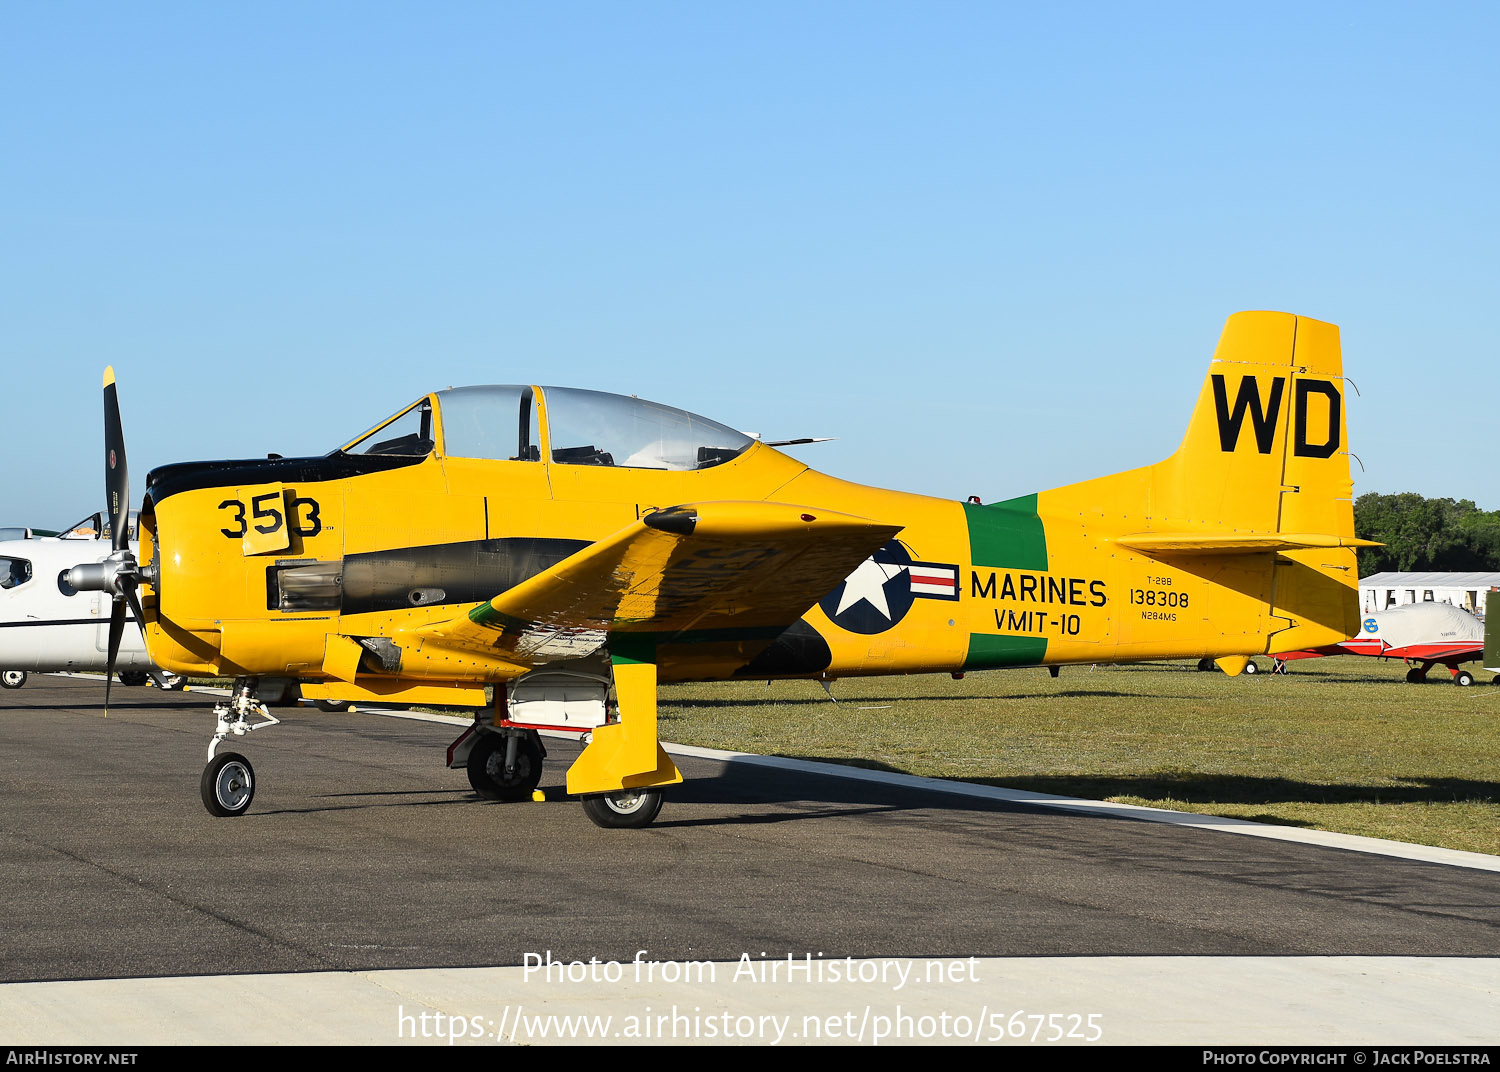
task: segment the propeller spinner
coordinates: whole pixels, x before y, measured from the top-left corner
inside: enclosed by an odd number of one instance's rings
[[[116,660],[124,628],[127,607],[144,630],[144,617],[136,590],[141,582],[137,560],[128,545],[129,479],[114,370],[110,367],[105,370],[103,382],[105,445],[105,481],[107,508],[111,527],[111,554],[102,562],[79,564],[68,572],[68,584],[78,591],[104,591],[113,596],[108,636],[105,704],[107,709]]]

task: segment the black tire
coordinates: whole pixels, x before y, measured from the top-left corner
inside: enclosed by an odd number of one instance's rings
[[[661,789],[643,788],[584,797],[582,802],[585,813],[597,826],[613,829],[645,827],[655,819],[661,808],[663,796]]]
[[[1259,673],[1260,669],[1258,665],[1254,660],[1250,660],[1245,667],[1243,671],[1244,674],[1253,676]]]
[[[1411,667],[1407,672],[1405,677],[1406,683],[1418,684],[1426,682],[1426,669],[1419,667]]]
[[[206,808],[212,815],[219,817],[235,817],[243,814],[249,807],[254,796],[255,784],[253,768],[245,757],[237,753],[229,752],[217,756],[205,767],[200,782],[201,797]]]
[[[1467,687],[1473,685],[1475,680],[1473,674],[1466,670],[1460,670],[1454,677],[1454,682],[1456,686]]]
[[[28,676],[25,671],[15,670],[7,670],[0,673],[0,687],[7,689],[20,689],[25,683]]]
[[[543,752],[538,736],[531,730],[518,739],[515,767],[508,778],[504,769],[506,752],[507,735],[498,733],[482,733],[470,751],[467,763],[467,773],[472,787],[482,798],[500,801],[517,801],[529,799],[540,782],[543,766]]]
[[[143,671],[120,671],[117,675],[118,679],[124,686],[137,687],[145,686],[149,679],[149,675]]]
[[[315,701],[316,708],[323,711],[333,712],[344,711],[350,706],[350,701],[346,700],[319,699]]]
[[[1215,662],[1212,658],[1204,658],[1199,659],[1196,667],[1197,671],[1202,672],[1211,671],[1217,668]]]

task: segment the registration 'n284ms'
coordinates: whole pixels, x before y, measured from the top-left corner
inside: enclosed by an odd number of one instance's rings
[[[1337,328],[1291,314],[1255,312],[1229,318],[1177,453],[1162,462],[1057,489],[980,505],[862,486],[817,472],[766,443],[694,414],[631,397],[536,385],[466,387],[429,393],[322,457],[184,463],[157,468],[146,479],[139,558],[124,545],[76,582],[110,593],[118,621],[134,606],[155,662],[178,673],[235,678],[234,698],[219,705],[202,784],[203,803],[217,815],[239,815],[249,807],[258,783],[248,757],[218,745],[270,722],[254,692],[261,677],[297,677],[309,699],[468,704],[477,717],[449,754],[483,797],[526,800],[542,778],[542,728],[575,733],[588,743],[565,779],[596,824],[620,827],[648,824],[680,774],[657,740],[656,691],[660,681],[931,672],[1173,657],[1217,658],[1234,673],[1252,656],[1337,642],[1357,629],[1353,523]],[[107,503],[123,512],[129,488],[113,371],[105,376]]]

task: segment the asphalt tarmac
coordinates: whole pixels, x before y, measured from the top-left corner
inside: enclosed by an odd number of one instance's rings
[[[0,982],[524,966],[545,955],[562,962],[762,962],[795,958],[1246,958],[1493,958],[1500,954],[1500,872],[1118,817],[1082,814],[716,759],[678,757],[687,781],[671,792],[657,822],[645,830],[600,830],[569,800],[504,804],[481,801],[443,758],[456,726],[373,714],[288,710],[284,723],[227,745],[251,757],[259,779],[254,804],[242,818],[212,818],[200,804],[198,783],[213,725],[210,696],[117,687],[107,717],[99,684],[86,679],[33,676],[25,688],[0,695]],[[574,746],[552,740],[543,786],[559,797]]]

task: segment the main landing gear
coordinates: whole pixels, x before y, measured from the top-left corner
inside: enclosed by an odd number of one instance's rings
[[[541,780],[546,752],[537,729],[524,727],[506,719],[499,728],[493,728],[482,721],[469,729],[450,749],[450,766],[464,766],[473,790],[485,800],[515,802],[531,799]],[[657,816],[664,801],[661,788],[641,787],[605,792],[586,792],[578,794],[586,816],[598,826],[613,829],[638,828],[649,825]],[[579,735],[586,745],[592,744],[592,733]],[[458,758],[464,748],[468,749],[466,760]],[[618,726],[619,722],[606,722],[599,726]]]
[[[504,732],[482,733],[470,752],[466,765],[469,781],[475,792],[485,799],[501,801],[519,801],[529,799],[540,782],[545,751],[537,731],[512,729]]]
[[[1426,683],[1428,671],[1437,663],[1433,661],[1424,661],[1419,665],[1414,665],[1409,668],[1405,676],[1405,682],[1415,684]],[[1454,684],[1460,687],[1467,687],[1474,684],[1475,679],[1472,673],[1462,669],[1455,663],[1446,664]]]
[[[228,735],[243,736],[254,730],[278,724],[279,720],[270,715],[268,708],[256,698],[254,679],[237,679],[230,698],[217,704],[214,710],[217,720],[216,731],[208,748],[208,762],[200,780],[200,794],[205,807],[212,815],[219,817],[233,817],[241,815],[248,809],[254,797],[255,777],[250,760],[235,751],[215,756],[219,745]],[[251,717],[259,717],[264,721],[250,722]]]
[[[656,819],[662,805],[662,788],[682,781],[682,776],[658,742],[654,650],[647,645],[629,645],[630,655],[617,654],[590,674],[581,669],[536,671],[507,685],[497,685],[493,712],[481,714],[448,751],[448,767],[463,767],[475,792],[489,801],[521,801],[532,797],[540,784],[546,753],[539,730],[575,734],[586,747],[567,772],[567,793],[581,801],[585,815],[597,826],[616,829],[644,827]],[[244,814],[254,799],[256,782],[253,765],[241,752],[216,753],[223,740],[280,723],[256,694],[256,678],[238,678],[229,697],[215,705],[217,724],[199,786],[204,806],[213,816],[230,817]],[[617,704],[607,701],[613,683]]]
[[[588,796],[584,797],[582,802],[585,813],[596,825],[606,828],[633,828],[644,827],[653,821],[661,808],[663,797],[661,789],[645,788]]]
[[[493,710],[479,713],[475,721],[449,748],[447,766],[464,769],[475,792],[488,801],[519,801],[535,797],[546,754],[539,731],[575,736],[586,748],[567,771],[566,792],[581,801],[585,815],[598,826],[612,829],[645,827],[656,819],[663,803],[662,788],[681,781],[681,775],[657,740],[656,673],[652,649],[636,644],[629,657],[592,658],[539,670],[496,686]],[[616,702],[608,700],[612,684]]]

